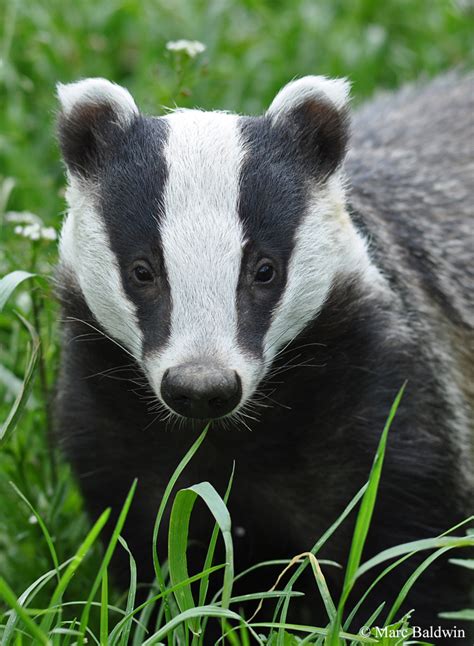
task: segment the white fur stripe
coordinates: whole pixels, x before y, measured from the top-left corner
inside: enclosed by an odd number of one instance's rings
[[[118,261],[110,246],[109,240],[104,223],[94,207],[91,192],[85,191],[84,186],[71,176],[67,194],[69,212],[61,233],[60,246],[60,257],[65,266],[72,270],[77,279],[88,306],[103,329],[114,339],[124,346],[137,360],[141,360],[142,348],[142,333],[138,323],[135,306],[126,295],[123,288]]]
[[[239,371],[245,388],[246,364],[237,343],[237,320],[236,295],[242,256],[243,232],[238,213],[239,177],[244,151],[240,141],[237,116],[223,113],[209,113],[192,110],[173,113],[167,116],[169,131],[165,152],[168,171],[168,177],[164,195],[164,216],[160,228],[165,263],[172,301],[171,328],[168,345],[159,359],[160,369],[148,363],[157,382],[163,370],[173,365],[207,358]]]
[[[365,241],[356,230],[345,207],[345,198],[343,185],[340,176],[332,176],[324,190],[317,189],[309,199],[305,214],[295,234],[295,244],[289,264],[287,282],[283,296],[273,314],[272,321],[264,341],[264,358],[268,367],[279,349],[296,337],[310,321],[316,318],[323,306],[336,278],[342,276],[360,276],[362,282],[366,282],[373,289],[379,289],[383,282],[381,277],[369,258]]]

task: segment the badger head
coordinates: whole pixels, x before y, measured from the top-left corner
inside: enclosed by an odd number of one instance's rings
[[[348,137],[348,82],[314,76],[292,81],[278,93],[265,115],[256,117],[195,110],[178,110],[161,117],[142,116],[128,90],[103,79],[89,79],[57,87],[60,102],[59,139],[68,174],[67,202],[69,207],[60,242],[61,262],[74,277],[83,297],[102,331],[132,354],[144,372],[157,398],[168,410],[187,418],[214,419],[236,414],[251,400],[279,351],[297,337],[320,312],[335,281],[358,274],[363,281],[373,270],[363,241],[346,213],[341,168]]]

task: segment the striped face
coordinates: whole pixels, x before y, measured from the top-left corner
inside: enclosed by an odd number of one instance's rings
[[[285,86],[263,117],[243,117],[221,112],[177,111],[161,118],[142,117],[127,91],[100,78],[58,87],[62,110],[59,121],[59,137],[69,176],[68,200],[69,210],[61,240],[61,260],[72,272],[93,315],[105,333],[127,349],[140,364],[159,400],[171,411],[185,417],[214,418],[236,413],[251,399],[279,350],[293,340],[318,314],[336,278],[346,274],[371,272],[365,246],[346,215],[339,169],[346,143],[346,82],[309,77]]]

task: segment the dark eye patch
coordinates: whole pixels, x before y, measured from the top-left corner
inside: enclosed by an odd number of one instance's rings
[[[98,183],[100,192],[99,203],[100,212],[106,227],[112,249],[115,254],[122,273],[122,282],[126,295],[135,306],[138,323],[143,334],[143,354],[158,350],[166,342],[170,334],[171,297],[166,272],[161,255],[160,221],[164,213],[163,198],[168,172],[164,151],[168,135],[168,126],[162,118],[151,118],[140,115],[113,148],[107,150],[107,163],[103,165]],[[152,273],[152,280],[141,268],[134,273],[135,267],[142,264]]]
[[[262,356],[265,335],[272,321],[273,313],[284,293],[287,277],[288,264],[295,244],[295,233],[305,213],[308,187],[313,183],[311,171],[295,153],[293,144],[287,133],[273,127],[271,121],[265,117],[241,117],[239,122],[241,137],[246,153],[240,172],[239,213],[247,243],[244,248],[241,270],[237,291],[238,335],[239,344],[256,356]],[[274,273],[267,267],[261,266],[269,263],[273,266]]]

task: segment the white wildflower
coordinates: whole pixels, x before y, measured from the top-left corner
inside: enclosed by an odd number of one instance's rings
[[[12,223],[21,224],[42,224],[41,218],[37,215],[33,213],[26,211],[10,211],[5,214],[5,220]]]
[[[41,235],[42,239],[49,240],[53,241],[56,240],[57,236],[56,230],[52,227],[42,227],[41,231]]]
[[[28,519],[29,524],[37,524],[38,522],[38,520],[36,516],[32,514]]]
[[[39,240],[41,231],[41,225],[37,223],[33,223],[35,224],[31,224],[23,226],[19,225],[15,227],[14,232],[18,235],[28,238],[32,240]]]
[[[166,49],[170,51],[177,52],[184,52],[191,58],[195,58],[199,54],[206,50],[206,46],[202,42],[198,41],[193,41],[182,39],[175,41],[169,41],[166,45]]]
[[[36,241],[41,239],[55,241],[57,236],[55,229],[52,227],[42,227],[39,223],[35,222],[36,223],[24,225],[26,226],[17,225],[14,230],[15,233],[31,240]]]

